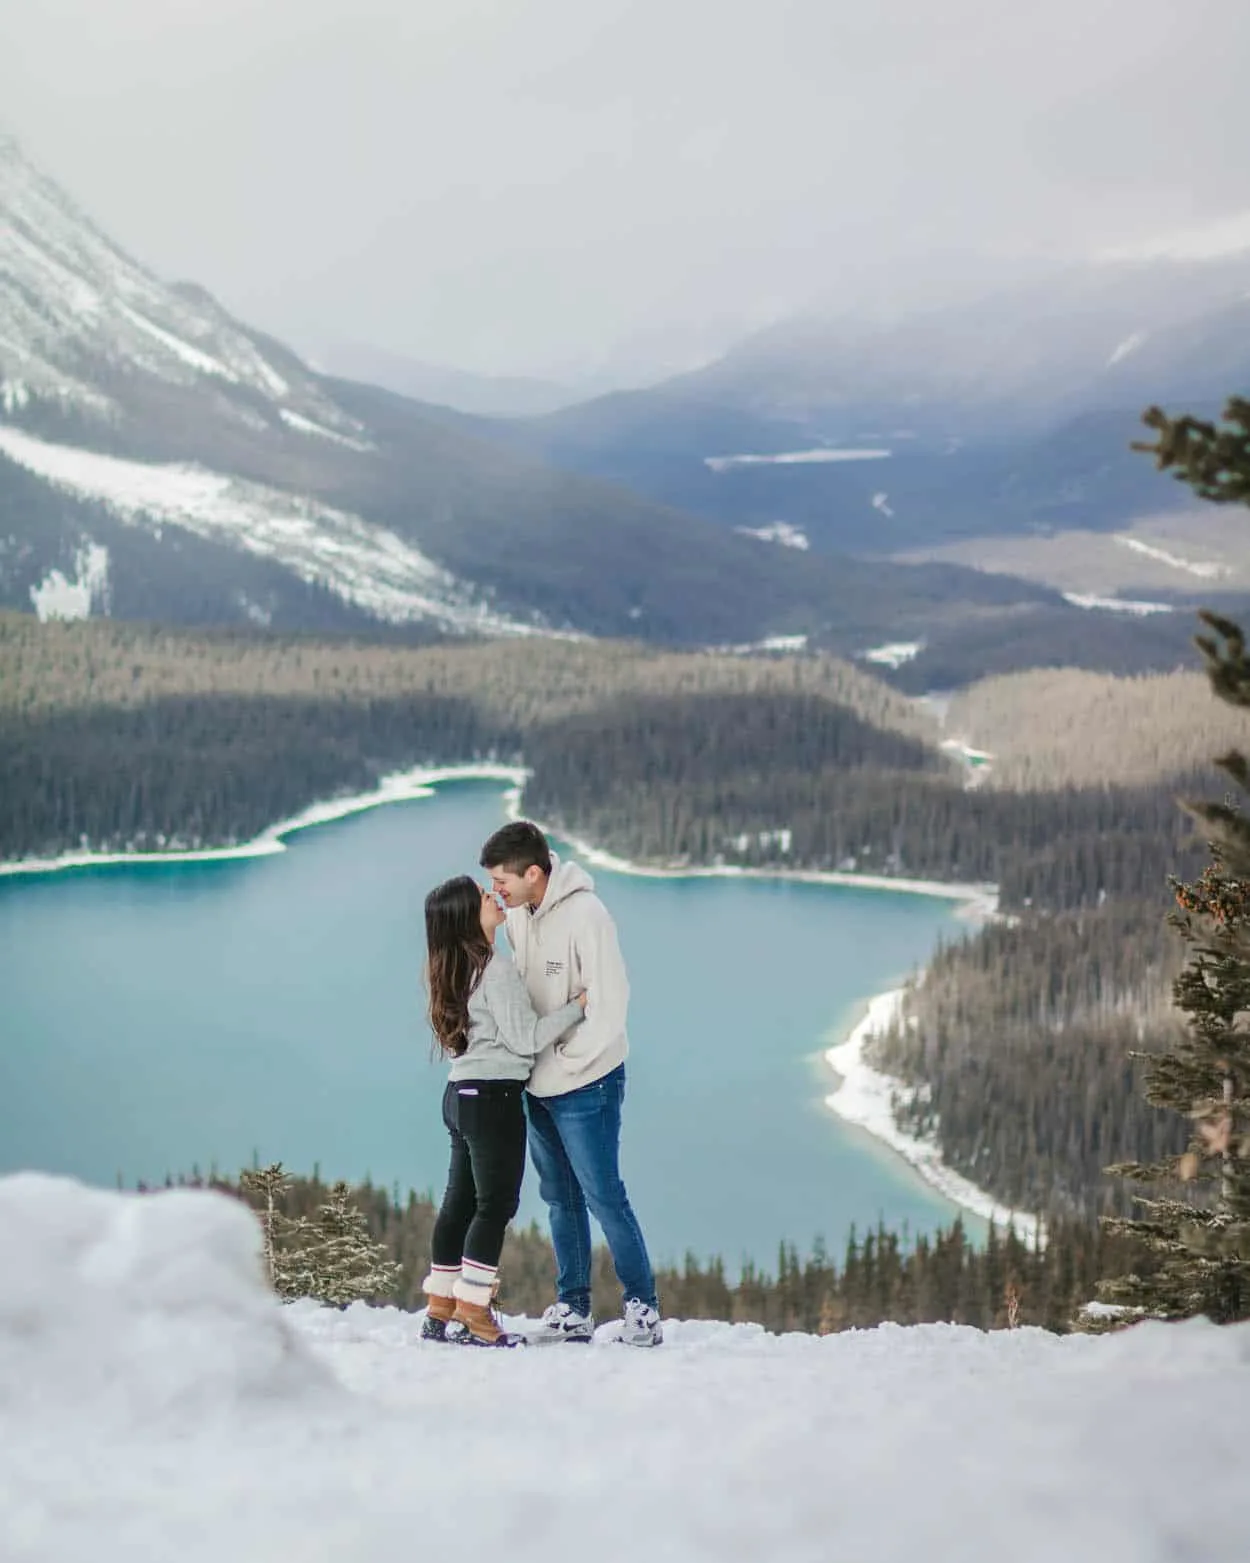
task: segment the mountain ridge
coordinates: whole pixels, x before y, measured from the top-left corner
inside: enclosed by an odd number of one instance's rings
[[[116,609],[130,589],[114,577],[93,597],[77,566],[88,544],[141,557],[145,604],[164,603],[160,617],[334,628],[411,624],[415,632],[630,634],[660,641],[716,644],[801,632],[851,649],[893,633],[896,621],[917,631],[967,604],[1044,600],[1045,590],[948,567],[798,561],[708,521],[489,441],[481,428],[376,388],[317,374],[283,344],[234,320],[197,284],[166,285],[109,241],[75,203],[33,167],[11,137],[0,152],[0,433],[0,603],[26,607],[54,575],[73,587],[67,600]],[[32,505],[30,475],[46,487]],[[380,608],[379,570],[389,594]]]

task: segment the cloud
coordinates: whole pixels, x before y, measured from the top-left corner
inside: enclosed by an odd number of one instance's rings
[[[552,0],[111,0],[43,0],[0,13],[0,102],[32,152],[125,244],[165,273],[198,278],[251,318],[307,344],[351,338],[483,369],[537,369],[591,364],[621,339],[670,336],[677,356],[818,296],[855,297],[864,279],[890,279],[902,297],[927,273],[989,256],[1069,255],[1122,246],[1250,210],[1250,185],[1238,136],[1250,26],[1245,0],[1056,0],[1039,9],[994,0]]]

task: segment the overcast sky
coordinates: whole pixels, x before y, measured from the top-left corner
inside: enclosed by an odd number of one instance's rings
[[[1250,4],[1245,0],[670,0],[0,0],[0,111],[31,153],[125,246],[163,274],[200,280],[239,313],[306,348],[349,339],[484,371],[571,372],[621,348],[674,360],[817,300],[914,293],[924,277],[978,269],[982,257],[1059,256],[1133,244],[1250,211],[1246,84],[1250,73]]]

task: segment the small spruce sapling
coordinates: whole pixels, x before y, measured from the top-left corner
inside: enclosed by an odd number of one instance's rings
[[[344,1182],[337,1182],[311,1217],[291,1217],[283,1208],[293,1181],[279,1162],[267,1167],[245,1171],[239,1177],[240,1190],[256,1212],[262,1228],[264,1257],[269,1281],[282,1300],[309,1297],[336,1306],[391,1293],[400,1269],[387,1258],[385,1245],[374,1243],[369,1234],[366,1219]]]
[[[346,1182],[335,1183],[310,1222],[314,1242],[308,1257],[312,1273],[308,1294],[332,1305],[343,1307],[356,1300],[364,1300],[389,1294],[397,1281],[400,1267],[388,1258],[385,1246],[372,1241],[364,1214],[353,1198]]]

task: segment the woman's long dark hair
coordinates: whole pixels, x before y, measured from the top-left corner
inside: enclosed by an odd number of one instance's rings
[[[424,900],[427,941],[426,981],[429,1001],[429,1020],[438,1046],[449,1056],[460,1057],[468,1044],[468,1003],[494,951],[481,926],[481,891],[472,878],[460,875],[434,888]]]

